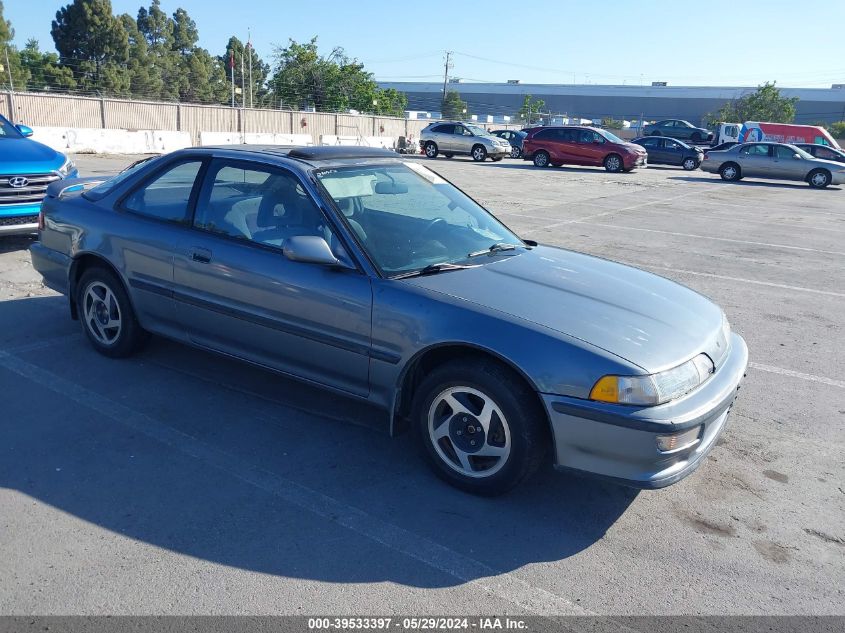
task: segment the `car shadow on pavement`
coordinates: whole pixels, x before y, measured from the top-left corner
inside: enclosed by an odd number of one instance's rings
[[[509,572],[533,563],[561,560],[582,552],[602,538],[637,497],[637,491],[553,471],[551,464],[509,494],[494,499],[470,496],[439,481],[418,457],[412,433],[391,440],[383,431],[386,415],[370,407],[238,362],[155,337],[144,351],[127,360],[110,360],[95,353],[67,315],[64,297],[41,297],[0,302],[0,329],[17,323],[22,341],[50,332],[43,344],[16,345],[7,337],[0,348],[0,395],[7,413],[0,418],[0,484],[61,512],[43,509],[63,539],[87,538],[89,530],[63,513],[130,539],[206,561],[271,575],[343,583],[388,581],[418,587],[454,586],[481,577]],[[37,551],[24,523],[12,538]],[[121,553],[105,552],[104,560]]]
[[[26,250],[38,239],[36,234],[31,235],[0,236],[0,254]]]
[[[783,181],[747,180],[735,181],[725,181],[716,176],[717,177],[695,176],[675,176],[667,178],[670,180],[681,180],[691,182],[700,182],[714,184],[720,184],[724,186],[753,187],[761,187],[781,189],[793,189],[812,190],[806,183],[802,183]],[[838,186],[828,186],[827,188],[813,190],[815,191],[840,191],[842,188]]]

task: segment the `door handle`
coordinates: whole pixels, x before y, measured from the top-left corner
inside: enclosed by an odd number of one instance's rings
[[[208,263],[211,261],[212,255],[211,251],[207,249],[197,247],[190,250],[190,255],[192,260],[199,263]]]

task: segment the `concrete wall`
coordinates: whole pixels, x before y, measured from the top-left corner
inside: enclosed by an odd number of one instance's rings
[[[186,133],[193,145],[199,145],[202,132],[293,134],[308,134],[316,141],[323,135],[370,137],[395,137],[412,134],[416,137],[420,129],[430,121],[423,122],[409,121],[399,118],[262,109],[241,109],[228,107],[83,97],[40,93],[0,93],[0,113],[16,123],[24,123],[34,128],[40,127],[74,129],[100,129],[136,131],[169,131]]]

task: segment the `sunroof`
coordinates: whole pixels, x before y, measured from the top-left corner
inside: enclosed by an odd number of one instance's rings
[[[369,158],[390,157],[397,158],[398,156],[395,152],[379,148],[355,146],[310,146],[294,148],[289,151],[288,156],[295,158],[306,160],[323,160],[349,158]]]

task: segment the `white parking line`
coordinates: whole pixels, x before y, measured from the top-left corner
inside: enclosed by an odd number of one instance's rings
[[[809,381],[816,382],[827,385],[845,389],[845,381],[841,381],[787,369],[769,365],[752,362],[749,362],[749,367],[758,370],[782,375]]]
[[[688,237],[705,240],[711,240],[752,245],[756,245],[774,248],[780,248],[801,251],[845,256],[845,252],[824,250],[790,245],[761,242],[719,237],[693,234],[637,227],[624,226],[593,222],[589,222],[585,220],[580,220],[575,222],[589,225],[622,230],[639,231],[656,233],[675,236]]]
[[[763,224],[767,226],[779,226],[791,228],[798,228],[804,230],[812,230],[828,232],[845,232],[845,223],[842,223],[843,228],[833,228],[828,225],[822,226],[812,226],[799,220],[793,221],[779,221],[767,219],[756,219],[738,216],[734,214],[727,213],[707,216],[707,219],[716,219],[721,221]],[[668,211],[657,209],[648,209],[646,213],[672,216],[675,220],[687,218],[683,215],[679,215],[678,211]]]
[[[649,206],[660,204],[665,204],[700,193],[696,191],[690,192],[669,198],[663,198],[616,209],[584,217],[555,222],[542,227],[522,231],[523,234],[531,233],[543,229],[547,229],[574,223],[584,222],[588,220],[633,210]]]
[[[116,422],[300,508],[328,519],[395,552],[403,554],[455,579],[475,586],[532,613],[544,615],[595,615],[579,605],[539,587],[533,586],[512,573],[502,573],[484,564],[419,535],[371,515],[359,509],[273,473],[253,466],[243,459],[221,451],[159,421],[10,354],[0,350],[0,366],[5,368]]]
[[[669,271],[677,273],[733,281],[783,289],[792,290],[836,297],[845,297],[845,293],[841,293],[810,288],[742,278],[687,270],[671,267],[661,266],[649,264],[626,262],[619,260],[613,260],[637,268],[644,268]]]

